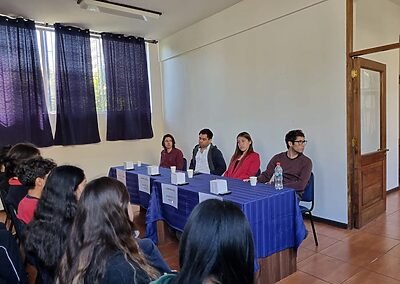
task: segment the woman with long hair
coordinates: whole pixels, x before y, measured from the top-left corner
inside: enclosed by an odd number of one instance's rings
[[[209,199],[197,205],[193,210],[185,226],[182,236],[179,249],[180,272],[176,275],[165,275],[151,283],[195,284],[234,283],[249,284],[253,284],[254,278],[254,250],[252,234],[249,224],[244,214],[237,206],[230,202],[213,199]]]
[[[39,283],[53,283],[56,269],[65,250],[66,242],[69,235],[76,212],[78,198],[84,187],[86,182],[85,175],[82,169],[74,166],[65,165],[54,168],[48,176],[40,199],[35,210],[34,217],[27,227],[25,238],[25,250],[28,256],[28,260],[38,269],[38,273]]]
[[[129,283],[148,283],[158,276],[158,272],[148,264],[135,239],[132,234],[128,211],[129,203],[129,195],[125,186],[117,180],[105,176],[88,183],[80,199],[76,216],[66,250],[58,270],[57,283],[116,283],[120,284]]]
[[[175,147],[176,141],[175,143],[175,139],[171,134],[167,134],[163,136],[162,143],[162,147],[164,148],[161,153],[160,163],[160,167],[170,168],[172,166],[176,166],[177,171],[178,170],[183,170],[184,168],[184,160],[182,151]]]
[[[245,132],[238,133],[237,139],[236,148],[229,165],[227,170],[224,174],[224,176],[234,178],[245,180],[249,179],[251,175],[252,176],[256,176],[260,168],[260,158],[259,154],[254,151],[253,146],[253,142],[249,133]]]

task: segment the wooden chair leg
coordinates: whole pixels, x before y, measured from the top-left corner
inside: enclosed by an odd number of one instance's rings
[[[318,246],[318,242],[315,228],[313,220],[312,214],[309,210],[310,220],[311,224],[313,233],[315,244],[317,246]]]

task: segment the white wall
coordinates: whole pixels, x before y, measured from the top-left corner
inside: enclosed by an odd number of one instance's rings
[[[150,70],[151,74],[152,112],[152,121],[154,136],[152,139],[109,142],[105,141],[106,125],[106,118],[105,114],[99,114],[99,128],[101,135],[101,142],[97,144],[82,145],[76,146],[58,146],[43,148],[41,149],[43,157],[48,157],[54,159],[59,165],[66,164],[71,164],[81,167],[85,172],[88,179],[90,179],[108,174],[109,167],[115,165],[122,165],[122,162],[128,160],[139,160],[151,163],[159,163],[161,147],[161,141],[164,130],[163,129],[162,97],[161,86],[161,76],[158,55],[158,45],[149,45]]]
[[[190,157],[190,151],[197,142],[197,135],[200,128],[209,127],[215,132],[214,143],[220,147],[227,161],[233,153],[236,135],[242,131],[248,131],[253,136],[255,148],[261,155],[263,170],[273,154],[285,150],[284,135],[290,129],[303,128],[310,143],[306,146],[306,153],[313,161],[316,180],[316,215],[347,224],[346,118],[345,29],[345,0],[318,1],[306,0],[279,1],[269,0],[246,0],[160,41],[160,56],[162,63],[165,122],[165,130],[175,135],[178,145],[184,152],[186,157]]]
[[[400,33],[400,6],[388,0],[357,0],[355,4],[354,39],[354,50],[358,50],[398,42]],[[386,70],[387,74],[386,79],[387,91],[386,89],[387,109],[387,147],[389,151],[387,154],[387,190],[394,188],[399,185],[399,153],[398,149],[399,127],[399,49],[389,51],[363,56],[366,58],[386,64]]]

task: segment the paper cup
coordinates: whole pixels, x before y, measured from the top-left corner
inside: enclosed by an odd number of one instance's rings
[[[189,169],[187,170],[188,178],[193,178],[193,169]]]
[[[256,186],[257,182],[257,177],[253,176],[251,177],[250,178],[250,182],[251,186]]]
[[[140,167],[141,165],[141,161],[137,161],[137,166]]]
[[[175,173],[176,171],[176,166],[172,166],[170,167],[171,173]]]

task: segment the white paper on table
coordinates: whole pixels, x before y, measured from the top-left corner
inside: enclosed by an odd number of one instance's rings
[[[138,179],[139,191],[146,192],[144,193],[150,194],[150,177],[146,175],[138,174]]]
[[[162,202],[165,204],[170,205],[178,209],[178,191],[177,186],[172,185],[168,184],[162,184]]]
[[[211,194],[210,194],[199,192],[199,203],[200,203],[206,200],[211,199],[217,199],[222,201],[224,199],[220,196],[215,195]]]
[[[116,170],[116,177],[118,181],[122,182],[125,186],[127,185],[126,182],[126,172],[125,170],[117,169]]]

